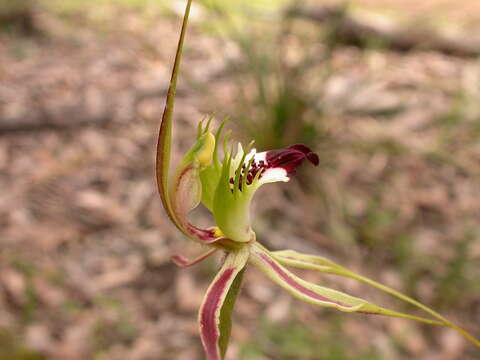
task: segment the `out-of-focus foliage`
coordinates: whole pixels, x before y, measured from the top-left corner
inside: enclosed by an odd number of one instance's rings
[[[257,330],[259,334],[256,342],[247,344],[242,347],[240,360],[258,360],[267,358],[287,360],[303,359],[316,360],[380,360],[384,358],[377,352],[373,349],[354,350],[349,346],[348,339],[340,335],[343,329],[339,325],[340,319],[335,319],[330,322],[325,332],[316,332],[306,328],[297,322],[279,325],[263,321]]]
[[[27,348],[20,342],[18,337],[14,333],[9,330],[4,329],[0,329],[0,360],[45,360],[46,358],[40,354],[31,350]]]
[[[34,2],[31,0],[17,0],[13,1],[9,0],[1,0],[0,3],[0,13],[4,14],[13,13],[20,11],[24,11],[29,9],[33,7]]]
[[[280,148],[292,143],[304,143],[322,150],[328,147],[328,135],[322,121],[323,113],[320,100],[322,95],[322,84],[328,74],[329,52],[319,53],[317,44],[311,42],[313,38],[305,38],[304,35],[292,36],[291,21],[283,17],[279,10],[286,1],[259,1],[252,4],[239,1],[227,5],[217,1],[210,1],[206,7],[210,12],[208,27],[215,30],[233,42],[240,52],[240,58],[230,61],[227,70],[236,86],[236,102],[229,116],[233,121],[238,123],[240,130],[249,138],[254,138],[259,149]],[[304,53],[301,58],[296,57],[291,47],[297,47]],[[320,42],[324,33],[320,33],[314,40]],[[304,81],[307,76],[309,81]]]
[[[32,33],[35,29],[33,14],[37,3],[33,0],[0,0],[0,30],[6,30],[4,29],[28,33]]]

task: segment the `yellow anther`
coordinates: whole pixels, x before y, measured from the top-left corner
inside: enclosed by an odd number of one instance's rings
[[[214,227],[212,228],[215,239],[216,238],[218,238],[225,237],[225,236],[222,231],[221,231],[219,227]]]
[[[202,168],[205,167],[209,166],[211,164],[215,147],[215,138],[213,134],[209,132],[208,131],[205,135],[205,141],[203,145],[201,150],[199,151],[197,159],[199,163]]]

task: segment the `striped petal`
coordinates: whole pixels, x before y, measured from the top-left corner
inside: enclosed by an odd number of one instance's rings
[[[235,252],[228,253],[225,262],[209,287],[202,303],[199,313],[199,319],[201,339],[208,360],[220,360],[224,358],[230,335],[231,323],[231,315],[235,300],[240,288],[244,269],[249,256],[248,246],[243,248]]]
[[[303,301],[314,305],[332,308],[346,312],[357,312],[367,314],[373,314],[410,319],[429,324],[436,325],[443,325],[443,323],[432,320],[401,313],[380,307],[369,302],[332,289],[316,285],[308,282],[298,277],[289,271],[270,255],[264,248],[259,245],[253,245],[250,259],[266,276],[289,292],[297,298]]]
[[[312,270],[316,270],[325,273],[338,274],[339,276],[344,268],[337,264],[323,257],[319,256],[299,253],[293,250],[282,250],[280,251],[269,251],[270,255],[283,265],[291,266],[293,267]]]
[[[189,267],[197,264],[203,261],[216,252],[218,249],[213,248],[204,253],[192,260],[186,258],[180,255],[178,255],[172,256],[172,260],[177,266],[182,267]]]
[[[353,272],[325,258],[319,256],[304,254],[291,250],[278,251],[270,252],[271,256],[281,264],[304,269],[308,269],[341,276],[356,280],[374,287],[414,306],[424,311],[440,321],[442,325],[448,326],[457,332],[467,340],[478,347],[480,347],[480,341],[475,338],[462,328],[450,321],[440,314],[421,303],[395,290],[363,276]]]

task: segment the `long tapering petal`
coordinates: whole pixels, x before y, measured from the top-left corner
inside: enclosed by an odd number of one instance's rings
[[[200,333],[203,346],[208,360],[222,360],[225,354],[230,334],[232,309],[241,284],[244,268],[249,256],[249,252],[248,247],[244,247],[239,250],[228,254],[222,267],[209,287],[202,303],[199,313]]]
[[[198,138],[194,147],[189,153],[177,172],[172,184],[170,184],[170,157],[172,137],[173,115],[178,78],[192,0],[188,0],[186,7],[175,59],[165,107],[160,126],[158,139],[156,161],[156,171],[157,185],[164,209],[172,221],[181,232],[188,237],[203,244],[212,244],[218,240],[210,229],[200,229],[190,224],[186,217],[188,212],[198,205],[202,196],[202,185],[200,179],[200,166],[211,161],[215,140],[209,132],[210,120],[204,128],[200,122]],[[197,164],[192,164],[194,159]]]
[[[443,323],[437,321],[405,314],[377,306],[365,300],[351,296],[342,292],[310,283],[300,278],[289,271],[276,260],[265,250],[260,245],[256,244],[252,249],[250,258],[252,263],[258,267],[266,276],[289,292],[294,296],[303,301],[314,305],[333,308],[346,312],[357,312],[367,314],[373,314],[410,319],[434,325],[443,325]]]
[[[219,249],[213,248],[195,258],[195,259],[191,260],[179,255],[172,256],[172,260],[177,266],[182,267],[189,267],[197,264],[203,261],[209,257],[217,251]]]
[[[480,341],[475,338],[462,328],[450,321],[440,314],[421,303],[395,290],[375,281],[353,272],[337,264],[332,261],[322,257],[313,255],[299,253],[293,250],[271,251],[270,255],[281,264],[298,268],[314,270],[327,273],[354,279],[374,287],[391,295],[401,300],[411,304],[421,309],[440,321],[440,322],[456,331],[470,342],[480,348]]]
[[[175,215],[172,206],[168,189],[170,162],[170,155],[172,135],[172,131],[173,115],[177,83],[181,60],[183,51],[183,47],[190,11],[192,0],[187,0],[187,3],[175,59],[169,89],[167,95],[166,103],[160,126],[158,139],[156,161],[156,168],[157,184],[163,205],[168,215],[181,232],[185,232]]]

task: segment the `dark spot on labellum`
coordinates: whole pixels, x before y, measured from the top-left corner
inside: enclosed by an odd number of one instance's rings
[[[239,184],[239,188],[241,191],[243,177],[246,176],[246,184],[250,186],[259,172],[259,178],[261,178],[264,171],[271,168],[283,168],[289,176],[295,174],[296,170],[302,163],[306,159],[314,165],[319,166],[319,158],[317,154],[312,151],[309,147],[301,144],[296,144],[285,149],[281,149],[269,151],[266,154],[266,161],[262,160],[258,162],[253,161],[246,174],[246,164],[242,165]],[[230,184],[234,185],[234,179],[233,176],[230,180]]]

